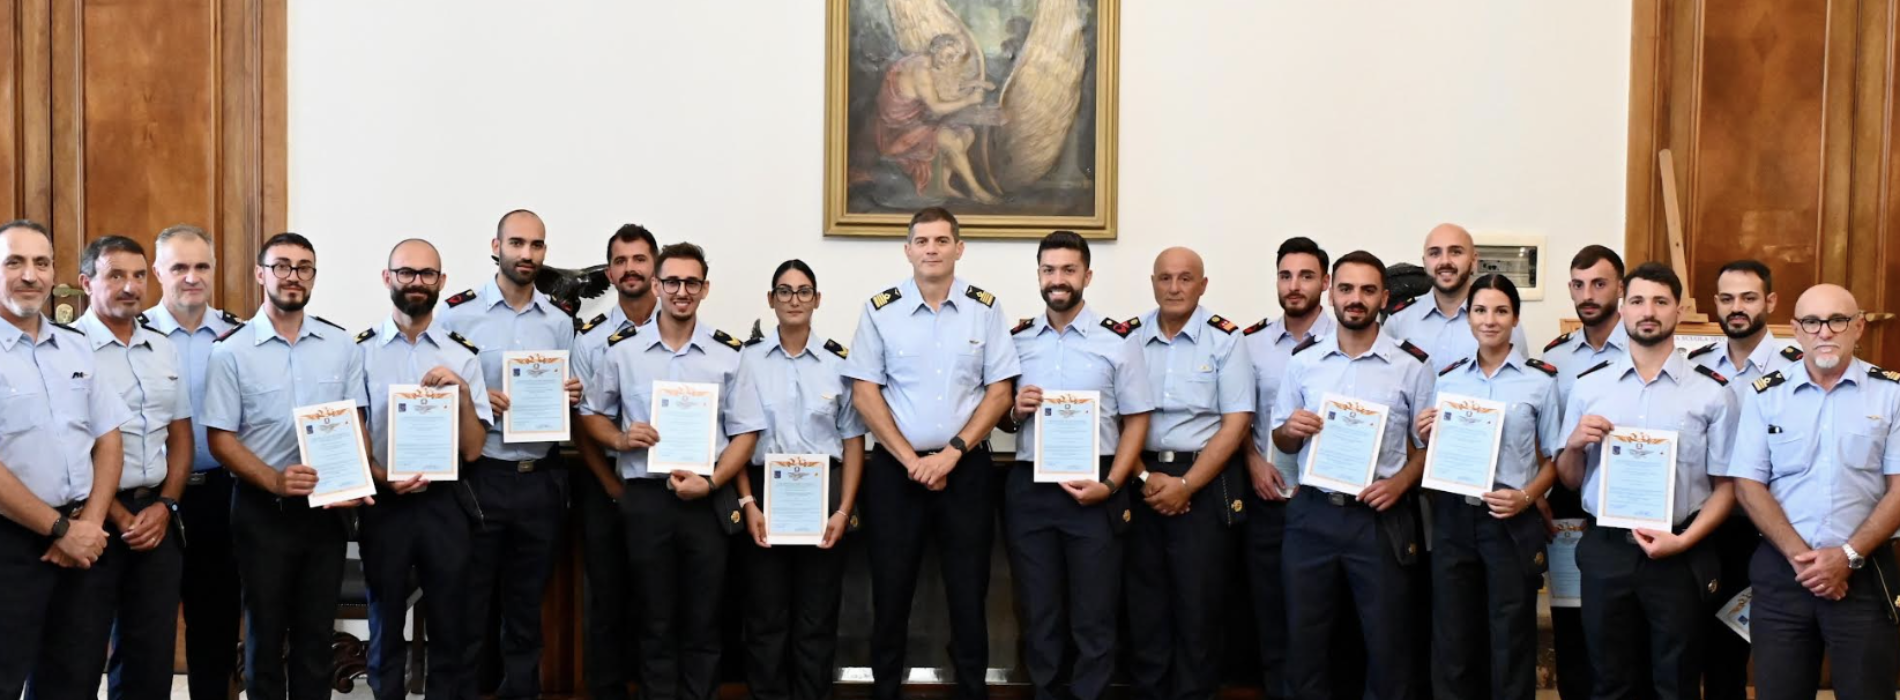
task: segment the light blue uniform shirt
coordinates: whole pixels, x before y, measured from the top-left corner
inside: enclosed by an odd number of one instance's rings
[[[200,417],[207,428],[234,432],[241,444],[271,469],[279,471],[301,462],[292,413],[295,409],[316,404],[348,400],[360,407],[368,407],[362,357],[348,332],[317,317],[305,314],[294,345],[279,335],[261,308],[253,322],[240,326],[215,345],[209,363],[204,412]]]
[[[505,351],[572,351],[574,343],[574,323],[571,317],[552,303],[546,295],[536,290],[525,308],[518,312],[507,304],[496,282],[492,277],[478,291],[464,291],[449,298],[436,311],[437,324],[446,331],[458,333],[480,348],[480,362],[485,383],[499,392],[504,386],[502,360]],[[505,443],[498,421],[489,427],[482,455],[491,459],[513,462],[546,458],[557,442],[525,442]],[[572,358],[570,353],[570,377],[580,378]]]
[[[1157,308],[1141,317],[1140,325],[1127,339],[1142,350],[1155,406],[1144,445],[1148,451],[1202,451],[1218,430],[1224,414],[1254,412],[1254,372],[1242,334],[1234,324],[1197,306],[1180,332],[1171,338],[1162,338]]]
[[[868,430],[852,403],[850,383],[841,373],[850,351],[833,341],[809,337],[805,348],[796,356],[787,355],[776,328],[745,348],[741,358],[753,381],[767,423],[751,459],[753,464],[764,464],[766,454],[823,454],[842,460],[844,440],[865,435]]]
[[[648,423],[651,419],[652,384],[655,380],[716,384],[720,386],[720,416],[724,431],[715,430],[714,462],[722,456],[732,436],[763,430],[767,425],[758,392],[748,372],[742,370],[741,353],[735,341],[698,322],[685,347],[674,349],[663,343],[657,325],[622,331],[609,339],[609,346],[594,370],[597,381],[587,387],[580,412],[587,415],[618,416],[621,430],[631,423]],[[617,455],[617,465],[623,479],[664,478],[666,473],[647,473],[648,449],[639,449]]]
[[[1333,334],[1336,323],[1333,316],[1318,308],[1315,321],[1304,336],[1296,338],[1287,331],[1284,318],[1270,322],[1264,320],[1245,330],[1249,357],[1254,367],[1256,408],[1254,412],[1253,441],[1258,453],[1273,460],[1289,487],[1297,485],[1298,469],[1290,456],[1279,453],[1271,438],[1273,407],[1293,348],[1308,338]]]
[[[84,333],[93,352],[100,387],[117,391],[133,415],[119,426],[125,454],[119,490],[160,486],[167,476],[169,427],[174,420],[192,417],[191,397],[183,379],[184,371],[182,359],[171,341],[154,329],[135,323],[130,344],[122,343],[95,314],[88,312],[73,325]]]
[[[855,350],[841,372],[846,377],[879,385],[898,429],[918,452],[940,450],[966,425],[983,398],[987,386],[1018,376],[1021,372],[1019,359],[1009,338],[1003,309],[994,297],[959,278],[953,279],[949,295],[938,310],[932,311],[912,277],[866,302],[852,345]]]
[[[1812,379],[1804,363],[1794,363],[1775,378],[1749,385],[1746,390],[1757,395],[1745,403],[1727,475],[1766,484],[1799,536],[1815,549],[1844,545],[1886,493],[1886,477],[1900,474],[1900,375],[1891,375],[1855,358],[1833,391],[1824,391]]]
[[[600,359],[606,350],[608,338],[620,331],[634,327],[619,304],[615,302],[607,315],[598,317],[582,327],[574,338],[574,348],[570,357],[573,367],[573,376],[578,378],[585,386],[591,385]],[[657,303],[652,314],[638,325],[650,326],[660,310]],[[617,452],[603,448],[602,452],[608,456],[610,463],[617,459]]]
[[[194,331],[186,331],[163,304],[145,310],[144,316],[151,327],[170,339],[183,361],[184,370],[183,379],[187,387],[194,417],[201,417],[204,412],[204,401],[208,363],[213,345],[219,337],[243,322],[227,312],[207,307],[199,327]],[[194,443],[193,471],[206,471],[220,467],[209,451],[206,429],[202,420],[194,420],[192,424]]]
[[[1434,291],[1427,291],[1387,318],[1381,332],[1399,341],[1408,341],[1427,352],[1429,357],[1440,366],[1458,358],[1471,357],[1477,355],[1478,343],[1471,329],[1467,302],[1462,302],[1453,315],[1447,316],[1438,308]],[[1512,346],[1523,350],[1529,347],[1521,325],[1514,328],[1511,335]]]
[[[1578,375],[1606,361],[1612,362],[1628,357],[1630,340],[1620,317],[1615,323],[1601,351],[1590,346],[1582,329],[1560,336],[1545,347],[1542,360],[1559,368],[1558,389],[1560,398],[1566,406]]]
[[[1710,368],[1728,379],[1730,389],[1743,404],[1756,393],[1751,386],[1756,380],[1767,374],[1784,369],[1801,360],[1802,355],[1798,347],[1788,345],[1784,351],[1779,342],[1769,333],[1744,362],[1744,366],[1737,368],[1729,356],[1725,341],[1713,343],[1689,351],[1687,358],[1693,363]]]
[[[446,367],[462,378],[466,384],[478,417],[486,427],[493,424],[487,388],[475,350],[451,338],[439,323],[433,323],[412,342],[398,328],[393,318],[386,318],[379,328],[358,334],[357,345],[361,349],[369,411],[368,416],[373,454],[378,464],[388,466],[388,398],[390,385],[417,384],[425,374],[438,366]]]
[[[1435,396],[1435,375],[1428,357],[1422,358],[1404,348],[1398,340],[1381,331],[1369,351],[1352,358],[1339,348],[1336,333],[1317,338],[1312,346],[1296,351],[1287,364],[1270,423],[1276,428],[1286,423],[1295,410],[1304,409],[1323,416],[1322,404],[1327,393],[1381,404],[1389,408],[1375,471],[1375,479],[1391,478],[1404,468],[1408,455],[1408,444],[1421,444],[1416,429],[1417,413],[1431,406]],[[1300,448],[1298,464],[1306,465],[1313,440],[1309,437]]]
[[[1585,370],[1567,401],[1561,433],[1568,439],[1585,415],[1601,415],[1616,428],[1647,428],[1678,432],[1674,517],[1678,526],[1701,508],[1712,492],[1711,468],[1728,462],[1740,413],[1735,396],[1723,384],[1698,372],[1682,354],[1672,352],[1655,380],[1645,383],[1627,355],[1596,371]],[[1591,515],[1597,515],[1602,443],[1587,447],[1585,478],[1582,491],[1582,505]]]
[[[93,484],[92,448],[96,439],[112,431],[132,416],[119,394],[97,381],[95,358],[82,332],[56,325],[42,315],[38,335],[33,338],[7,321],[0,320],[0,463],[46,505],[58,507],[88,498]]]
[[[1565,443],[1554,366],[1527,359],[1515,347],[1493,376],[1486,377],[1475,356],[1463,359],[1442,371],[1436,381],[1436,394],[1453,394],[1496,401],[1507,404],[1495,478],[1495,488],[1523,490],[1542,468],[1538,456],[1554,457]]]
[[[1036,386],[1048,391],[1099,391],[1101,396],[1098,418],[1101,455],[1110,456],[1118,450],[1122,416],[1146,413],[1155,409],[1144,353],[1116,330],[1134,332],[1112,320],[1103,320],[1085,304],[1069,326],[1060,332],[1049,325],[1046,313],[1033,317],[1011,334],[1023,370],[1017,386]],[[1034,416],[1024,423],[1017,440],[1016,459],[1027,462],[1034,460],[1036,420]]]

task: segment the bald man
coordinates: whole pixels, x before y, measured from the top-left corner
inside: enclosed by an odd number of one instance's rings
[[[1475,355],[1477,347],[1466,309],[1477,258],[1475,244],[1470,233],[1460,225],[1445,223],[1432,228],[1425,240],[1422,265],[1431,276],[1433,287],[1431,294],[1398,301],[1390,305],[1388,317],[1382,327],[1385,334],[1402,341],[1408,341],[1425,350],[1430,357],[1447,361]],[[1512,331],[1513,347],[1528,354],[1530,350],[1521,325]]]
[[[1852,294],[1835,284],[1810,288],[1797,300],[1793,323],[1803,360],[1751,382],[1726,475],[1733,478],[1738,499],[1763,536],[1749,567],[1754,593],[1750,615],[1758,699],[1814,698],[1824,652],[1830,660],[1834,695],[1843,700],[1893,698],[1900,650],[1895,603],[1900,581],[1889,542],[1900,525],[1900,375],[1852,357],[1867,324]]]
[[[1254,375],[1239,326],[1199,305],[1208,285],[1201,256],[1186,248],[1165,249],[1155,260],[1151,281],[1158,308],[1126,323],[1133,328],[1129,338],[1143,353],[1155,402],[1142,451],[1142,490],[1127,541],[1125,574],[1132,656],[1129,670],[1137,700],[1205,700],[1217,689],[1214,635],[1219,628],[1229,528],[1244,521],[1245,464],[1238,449],[1249,434],[1254,406]]]

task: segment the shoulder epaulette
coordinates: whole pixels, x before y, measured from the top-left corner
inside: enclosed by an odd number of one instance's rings
[[[1018,334],[1030,328],[1034,325],[1034,321],[1033,317],[1020,319],[1019,323],[1010,330],[1011,335]]]
[[[1231,334],[1239,330],[1238,326],[1232,322],[1218,315],[1211,315],[1208,319],[1208,325],[1222,331],[1224,333]]]
[[[475,290],[471,289],[467,289],[448,298],[445,303],[452,308],[460,305],[476,298]]]
[[[465,337],[456,332],[451,331],[448,336],[451,340],[459,344],[467,349],[472,353],[479,355],[480,349]]]
[[[627,338],[632,337],[638,333],[638,327],[630,324],[608,337],[607,344],[611,346]]]
[[[1533,358],[1526,360],[1526,366],[1536,369],[1550,376],[1558,376],[1559,370],[1557,367],[1541,360]]]
[[[1714,370],[1704,365],[1695,365],[1695,371],[1711,378],[1723,386],[1728,386],[1728,379]]]
[[[1427,362],[1429,359],[1428,353],[1424,350],[1413,344],[1408,340],[1400,342],[1400,348],[1421,362]]]
[[[1132,331],[1141,327],[1142,323],[1139,316],[1134,316],[1124,321],[1127,327]]]
[[[551,304],[573,317],[577,315],[578,309],[577,305],[572,301],[564,299],[550,299]]]
[[[764,338],[762,337],[751,337],[744,341],[742,345],[745,347],[749,347],[760,344],[764,342]]]
[[[374,337],[377,332],[373,327],[359,332],[354,338],[354,340],[358,345]]]
[[[217,337],[216,342],[221,342],[227,339],[246,326],[247,322],[239,322],[223,334]]]
[[[1307,337],[1306,339],[1299,343],[1292,349],[1290,354],[1295,355],[1317,344],[1320,340],[1320,336],[1316,334]]]
[[[1573,333],[1565,333],[1552,340],[1544,347],[1544,351],[1548,352],[1571,340]]]
[[[139,323],[140,327],[162,336],[164,333],[149,323]]]
[[[1763,376],[1754,381],[1751,385],[1757,393],[1763,393],[1776,386],[1783,384],[1786,380],[1782,372],[1776,371]]]
[[[1404,310],[1414,304],[1419,297],[1416,296],[1411,298],[1406,299],[1392,303],[1390,307],[1387,311],[1388,314],[1393,314]]]
[[[604,314],[600,314],[593,318],[583,322],[577,317],[575,321],[576,332],[583,334],[593,329],[606,320],[607,316]]]
[[[67,331],[82,335],[86,335],[84,332],[71,325],[63,323],[53,322],[52,325],[57,328],[63,329]]]
[[[1243,329],[1243,334],[1250,336],[1266,328],[1271,323],[1266,317],[1255,324]]]
[[[743,342],[736,338],[731,336],[722,330],[715,329],[712,335],[714,340],[727,346],[734,350],[740,350],[743,346]]]
[[[977,301],[987,307],[992,307],[995,300],[994,295],[971,284],[967,289],[965,293],[966,296]]]
[[[339,330],[348,330],[340,325],[318,316],[313,316],[310,317],[317,321],[335,328]]]
[[[1441,377],[1469,363],[1471,358],[1467,357],[1459,360],[1445,367],[1438,372]]]
[[[1869,373],[1870,377],[1883,379],[1895,382],[1900,382],[1900,371],[1886,370],[1876,366],[1870,366]]]
[[[244,323],[244,321],[228,311],[220,311],[220,318],[228,324],[236,325]]]
[[[1718,347],[1718,343],[1710,343],[1690,351],[1687,355],[1687,359],[1694,359],[1702,355],[1707,354],[1713,351]]]
[[[1791,362],[1798,362],[1804,359],[1804,352],[1797,346],[1790,345],[1784,348],[1780,353],[1783,358]]]
[[[848,359],[849,350],[846,347],[834,340],[829,339],[824,343],[824,348],[843,359]]]
[[[1596,365],[1585,370],[1577,375],[1578,379],[1609,366],[1612,363],[1608,360],[1605,360]]]
[[[892,302],[893,302],[903,297],[898,287],[893,287],[873,296],[870,300],[874,310],[880,310]]]
[[[135,322],[140,325],[149,326],[150,320],[144,313],[138,313],[135,318]]]
[[[1126,338],[1133,332],[1135,325],[1139,321],[1123,321],[1119,322],[1106,318],[1101,323],[1102,327],[1114,333],[1120,337]]]

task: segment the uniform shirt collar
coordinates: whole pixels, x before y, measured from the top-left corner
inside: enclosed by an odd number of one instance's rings
[[[50,341],[57,345],[52,321],[44,315],[40,315],[40,331],[37,338],[29,338],[25,331],[0,318],[0,350],[11,351],[21,339],[30,339],[34,345]]]
[[[1314,337],[1326,337],[1332,335],[1336,324],[1332,316],[1323,309],[1319,309],[1315,311],[1317,318],[1309,328],[1306,335]],[[1305,337],[1293,338],[1287,328],[1285,315],[1270,323],[1265,331],[1270,334],[1269,339],[1275,343],[1286,338],[1291,338],[1297,342],[1304,341]]]
[[[1810,386],[1820,391],[1821,386],[1815,381],[1809,371],[1805,361],[1796,361],[1781,371],[1787,382],[1797,390],[1804,386]],[[1866,376],[1870,365],[1858,358],[1849,358],[1848,366],[1837,386],[1851,383],[1858,386],[1861,378]]]
[[[274,338],[279,338],[274,326],[265,309],[260,306],[250,325],[253,327],[254,345],[261,345]],[[318,321],[307,312],[302,315],[301,325],[298,331],[298,339],[311,336],[321,339],[326,339],[331,328],[325,323]]]
[[[1612,331],[1605,342],[1604,348],[1608,350],[1613,349],[1627,354],[1630,346],[1630,340],[1626,329],[1623,324],[1620,315],[1618,319],[1613,325]],[[1589,344],[1587,330],[1579,328],[1576,332],[1577,348],[1595,351],[1594,347]]]
[[[387,316],[383,321],[378,331],[378,336],[374,341],[379,348],[384,347],[399,337],[403,337],[402,332],[392,316]],[[426,340],[439,348],[447,347],[450,341],[447,337],[447,333],[432,319],[430,324],[418,337],[418,341]]]
[[[1678,384],[1683,383],[1691,364],[1683,353],[1671,351],[1663,364],[1658,377],[1667,376]],[[1611,368],[1613,377],[1621,378],[1634,372],[1640,378],[1634,363],[1634,358],[1632,354],[1625,353],[1615,361]]]
[[[73,326],[85,334],[91,347],[95,351],[108,345],[117,344],[127,347],[150,346],[152,337],[157,333],[140,323],[134,322],[130,343],[121,343],[112,330],[105,325],[102,319],[89,310]]]
[[[763,341],[766,345],[768,355],[774,352],[790,360],[817,359],[814,353],[814,343],[821,347],[823,341],[814,333],[810,334],[800,355],[793,357],[783,346],[778,326],[774,326],[771,330],[763,332]]]
[[[1452,315],[1448,317],[1443,314],[1438,305],[1435,291],[1428,291],[1421,296],[1414,303],[1426,305],[1426,309],[1423,318],[1429,318],[1435,315],[1442,318],[1455,319],[1465,314],[1467,309],[1468,301],[1462,301]]]
[[[1386,333],[1383,327],[1381,327],[1371,347],[1364,356],[1376,356],[1388,362],[1393,362],[1396,353],[1404,352],[1399,345],[1397,340]],[[1336,353],[1344,357],[1348,357],[1338,344],[1339,333],[1330,333],[1320,338],[1319,344],[1321,353],[1317,356],[1323,359],[1332,354]]]
[[[1772,333],[1768,332],[1764,336],[1762,340],[1744,361],[1764,373],[1768,372],[1769,364],[1779,353],[1779,345]],[[1730,364],[1730,357],[1726,342],[1722,342],[1714,351],[1719,353],[1718,366]],[[1741,375],[1747,368],[1735,367],[1730,367],[1734,375]]]
[[[1524,370],[1527,361],[1522,349],[1514,345],[1508,353],[1503,363],[1499,368],[1500,376],[1506,368],[1520,372]],[[1465,362],[1457,370],[1463,372],[1476,372],[1482,374],[1480,357],[1475,354],[1461,359]]]
[[[907,299],[913,299],[906,308],[913,313],[920,308],[929,308],[914,276],[905,279],[899,286],[900,300]],[[971,286],[962,278],[958,276],[953,276],[944,305],[960,308],[958,300],[968,298],[963,295]]]
[[[499,304],[506,305],[506,300],[495,278],[491,276],[479,290],[477,298],[481,303],[480,309],[490,309]],[[530,308],[539,307],[545,313],[554,313],[558,311],[545,294],[538,289],[531,289]]]
[[[708,325],[700,321],[695,317],[694,321],[695,327],[685,346],[675,352],[684,352],[687,348],[698,347],[702,353],[708,352],[715,345],[722,344],[712,339],[713,329]],[[646,341],[645,349],[649,350],[655,346],[665,347],[659,330],[656,324],[652,329],[651,337]]]
[[[1164,342],[1172,342],[1184,337],[1191,343],[1198,343],[1202,330],[1211,314],[1203,307],[1197,304],[1181,331],[1175,338],[1168,339]],[[1144,342],[1161,339],[1162,330],[1160,316],[1161,310],[1157,308],[1149,312],[1144,321],[1146,328]]]
[[[1093,312],[1091,307],[1084,301],[1081,309],[1065,331],[1072,330],[1086,338],[1101,322],[1101,317]],[[1053,327],[1049,324],[1047,307],[1044,311],[1033,317],[1030,330],[1039,335],[1046,331],[1053,331]]]
[[[168,335],[183,328],[173,314],[162,303],[144,311],[144,316],[151,327],[162,335]],[[225,321],[223,312],[215,308],[207,306],[203,318],[201,328],[209,328],[215,335],[222,335],[234,325]]]

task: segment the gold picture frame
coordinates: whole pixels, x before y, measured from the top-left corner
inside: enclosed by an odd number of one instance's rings
[[[1062,228],[1095,240],[1116,238],[1118,169],[1119,0],[827,0],[824,231],[828,237],[903,237],[912,213],[927,206],[943,206],[957,215],[966,237],[1034,239]],[[939,97],[935,103],[922,97],[926,86]]]

